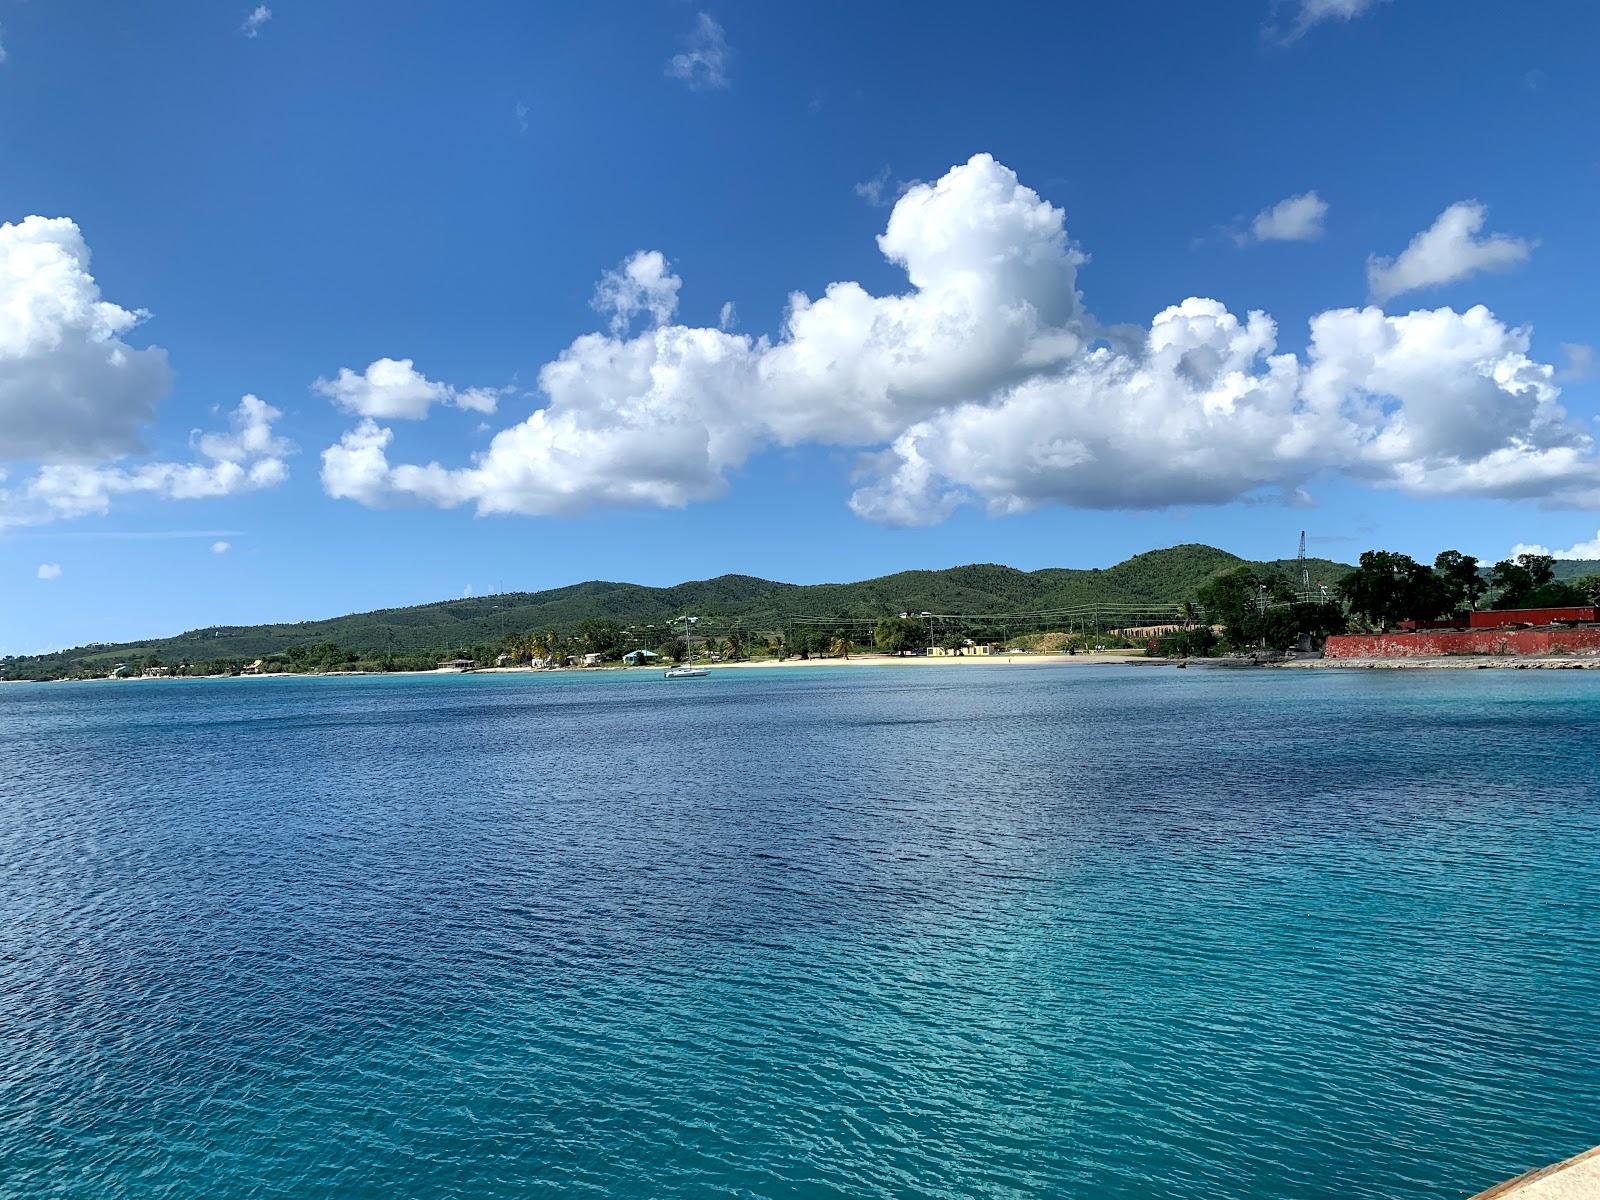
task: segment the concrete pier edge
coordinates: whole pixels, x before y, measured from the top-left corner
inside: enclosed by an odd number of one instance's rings
[[[1600,1145],[1560,1162],[1532,1170],[1476,1194],[1470,1200],[1586,1200],[1600,1197]]]

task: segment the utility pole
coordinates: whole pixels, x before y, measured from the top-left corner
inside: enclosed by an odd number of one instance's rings
[[[1309,603],[1311,598],[1311,588],[1309,574],[1309,568],[1306,558],[1306,534],[1303,529],[1300,533],[1298,553],[1298,563],[1300,570],[1300,578],[1303,602]]]

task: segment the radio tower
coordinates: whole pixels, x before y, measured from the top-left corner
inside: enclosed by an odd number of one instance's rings
[[[1300,570],[1300,580],[1302,588],[1302,599],[1309,604],[1311,597],[1311,587],[1309,575],[1309,568],[1306,558],[1306,533],[1302,530],[1300,534],[1297,559]]]

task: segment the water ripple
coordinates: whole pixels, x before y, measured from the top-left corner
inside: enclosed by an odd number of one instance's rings
[[[1455,1198],[1600,1139],[1600,759],[1600,680],[1587,675],[866,670],[727,673],[688,690],[640,676],[296,680],[0,688],[0,1196],[57,1198],[642,1196]]]

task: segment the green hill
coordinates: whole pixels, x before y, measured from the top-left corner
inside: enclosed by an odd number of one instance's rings
[[[1557,560],[1555,564],[1555,577],[1557,581],[1569,581],[1575,579],[1600,575],[1600,559],[1575,560]]]
[[[509,634],[539,630],[569,631],[586,618],[608,618],[625,625],[660,625],[685,612],[699,614],[710,629],[737,623],[752,631],[776,629],[801,617],[874,619],[900,611],[987,615],[1067,609],[1081,605],[1174,606],[1188,599],[1209,578],[1246,560],[1210,546],[1190,544],[1143,553],[1106,569],[1046,569],[1030,572],[983,563],[935,571],[909,571],[853,583],[796,585],[733,574],[659,589],[626,583],[593,581],[542,592],[492,595],[294,623],[197,629],[172,637],[132,643],[87,646],[4,663],[3,675],[13,678],[104,672],[114,664],[154,656],[165,662],[255,658],[280,653],[291,646],[330,641],[365,655],[417,654],[499,642]],[[1331,583],[1350,567],[1323,559],[1308,559],[1313,584]],[[1295,576],[1294,559],[1262,564]],[[1048,625],[1047,618],[1019,622],[1019,627]]]

